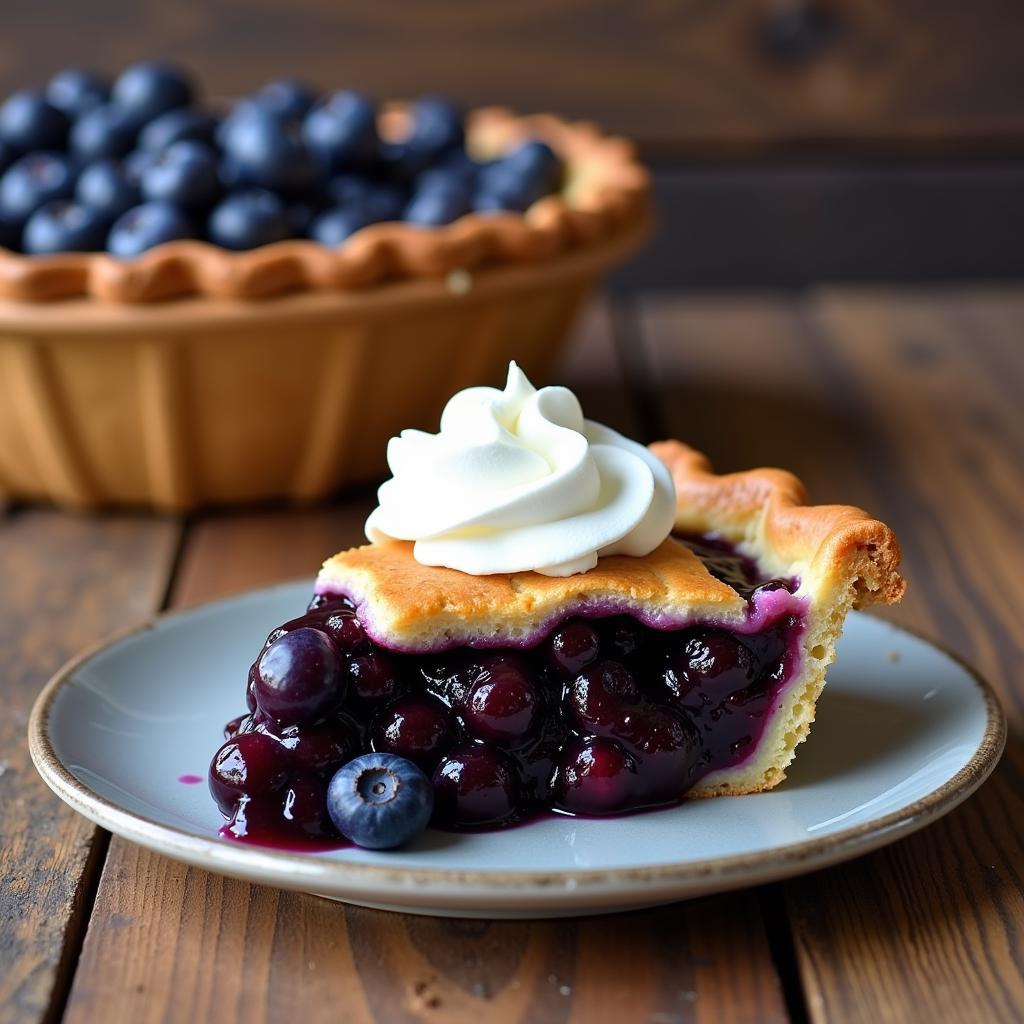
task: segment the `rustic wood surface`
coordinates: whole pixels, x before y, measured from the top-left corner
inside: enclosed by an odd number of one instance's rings
[[[1012,726],[1008,752],[993,778],[965,805],[925,832],[849,864],[780,885],[618,917],[556,922],[441,921],[368,911],[220,878],[99,834],[48,795],[29,767],[23,737],[26,709],[47,674],[78,647],[166,602],[179,607],[283,578],[312,574],[324,553],[356,540],[373,493],[364,490],[325,510],[220,513],[180,524],[150,518],[80,519],[44,511],[14,510],[0,521],[0,629],[6,713],[0,723],[0,1022],[210,1022],[298,1020],[388,1021],[791,1022],[1018,1021],[1024,1017],[1024,747],[1022,486],[1024,371],[1024,290],[818,291],[798,298],[631,296],[592,308],[558,376],[578,389],[588,412],[638,436],[679,435],[706,449],[721,469],[778,461],[802,474],[817,500],[859,501],[893,524],[904,541],[911,591],[889,617],[939,640],[976,665],[1000,691]]]
[[[538,110],[554,103],[568,115],[594,118],[640,139],[651,153],[699,155],[761,152],[836,144],[871,151],[972,151],[979,146],[1019,151],[1024,138],[1024,76],[1021,72],[1022,23],[1014,0],[936,0],[924,6],[911,0],[732,0],[728,3],[597,0],[528,0],[513,4],[467,4],[461,0],[394,0],[387,4],[342,0],[254,0],[175,4],[113,0],[6,0],[0,55],[0,89],[36,83],[61,66],[88,61],[113,72],[143,55],[172,57],[194,67],[215,94],[232,95],[251,91],[269,77],[299,73],[327,87],[357,86],[384,97],[410,96],[428,88],[454,95],[469,103],[500,102]]]

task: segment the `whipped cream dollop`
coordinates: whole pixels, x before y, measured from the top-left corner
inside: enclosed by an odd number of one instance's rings
[[[378,491],[379,505],[367,519],[366,534],[372,542],[394,539],[414,541],[414,558],[425,565],[450,567],[475,576],[532,570],[549,576],[566,576],[592,569],[600,556],[619,554],[641,556],[653,550],[671,533],[675,515],[674,487],[668,469],[643,446],[598,423],[584,419],[578,398],[566,387],[534,388],[520,368],[512,361],[505,388],[472,387],[455,394],[445,406],[437,435],[409,429],[389,441],[387,456],[392,476]]]

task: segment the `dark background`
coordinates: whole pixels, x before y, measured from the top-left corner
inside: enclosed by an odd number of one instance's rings
[[[211,94],[238,95],[275,76],[297,74],[323,87],[355,86],[387,99],[444,91],[471,105],[495,102],[589,118],[635,139],[655,171],[662,228],[658,238],[617,283],[696,288],[798,286],[822,280],[903,281],[1016,277],[1024,270],[1024,9],[1012,0],[524,0],[476,3],[459,0],[228,0],[133,4],[125,0],[5,0],[0,45],[0,88],[43,82],[58,67],[78,62],[113,71],[142,56],[170,56],[196,71]]]

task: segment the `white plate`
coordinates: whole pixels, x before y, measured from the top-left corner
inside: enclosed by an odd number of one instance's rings
[[[207,791],[205,773],[225,721],[244,710],[244,683],[248,666],[269,629],[302,611],[310,584],[292,583],[170,615],[81,656],[58,673],[39,697],[30,722],[30,747],[35,764],[49,786],[73,808],[114,833],[193,865],[252,881],[305,890],[364,905],[425,914],[501,917],[564,916],[640,907],[772,880],[831,865],[879,847],[930,823],[966,798],[989,775],[1005,743],[1005,721],[991,690],[966,667],[928,643],[875,618],[852,614],[810,737],[802,747],[787,780],[770,794],[685,802],[672,809],[602,821],[553,817],[503,832],[465,835],[428,831],[406,850],[382,853],[353,849],[311,854],[266,849],[219,838],[220,816]],[[188,774],[204,778],[198,785],[178,781]]]

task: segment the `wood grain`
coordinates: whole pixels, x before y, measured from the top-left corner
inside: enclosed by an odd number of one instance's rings
[[[9,0],[5,7],[5,42],[0,43],[0,82],[7,89],[38,83],[58,67],[90,61],[113,71],[145,55],[179,58],[200,73],[212,93],[244,94],[273,76],[301,74],[327,87],[354,86],[384,96],[408,96],[428,90],[449,92],[470,103],[503,102],[533,109],[556,107],[569,115],[596,118],[656,149],[677,153],[742,151],[819,140],[898,150],[937,143],[947,150],[986,139],[1020,139],[1024,133],[1024,78],[1020,70],[1021,27],[1013,0],[940,1],[922,8],[909,0],[839,0],[782,4],[756,0],[737,0],[728,4],[551,0],[479,5],[443,0],[427,5],[411,0],[372,5],[351,0],[302,0],[284,6],[275,0],[213,0],[204,4],[133,4],[104,0],[76,6],[63,0]]]
[[[1000,692],[1012,724],[1005,760],[979,794],[937,825],[871,857],[785,885],[810,1016],[814,1021],[1018,1021],[1024,1016],[1021,927],[1024,917],[1024,687],[1020,622],[1024,619],[1024,564],[1021,553],[1024,367],[1017,348],[1024,325],[1024,292],[951,291],[914,293],[824,292],[801,304],[769,300],[646,303],[643,320],[665,429],[704,444],[727,469],[748,462],[780,462],[801,472],[818,500],[858,501],[890,522],[902,538],[910,587],[905,603],[888,615],[948,645],[979,667]]]
[[[558,922],[496,922],[431,920],[346,907],[301,894],[277,892],[187,868],[113,838],[68,1007],[69,1024],[92,1022],[203,1022],[299,1020],[492,1022],[617,1022],[648,1019],[662,1024],[759,1020],[772,1024],[788,1021],[755,894],[728,896],[616,918]],[[326,552],[357,541],[369,502],[359,497],[341,509],[290,515],[227,516],[199,523],[192,532],[183,557],[173,604],[182,606],[245,587],[313,571]],[[605,310],[595,305],[581,325],[583,343],[574,349],[560,377],[573,381],[588,411],[628,429],[633,422],[633,403],[622,398],[617,357]]]
[[[0,1023],[17,1024],[45,1019],[62,1003],[84,930],[98,870],[106,847],[105,836],[51,795],[30,764],[25,736],[30,706],[45,680],[78,650],[149,615],[160,603],[177,542],[177,526],[166,521],[113,518],[101,521],[35,511],[0,516],[0,657],[3,712],[0,716]]]

